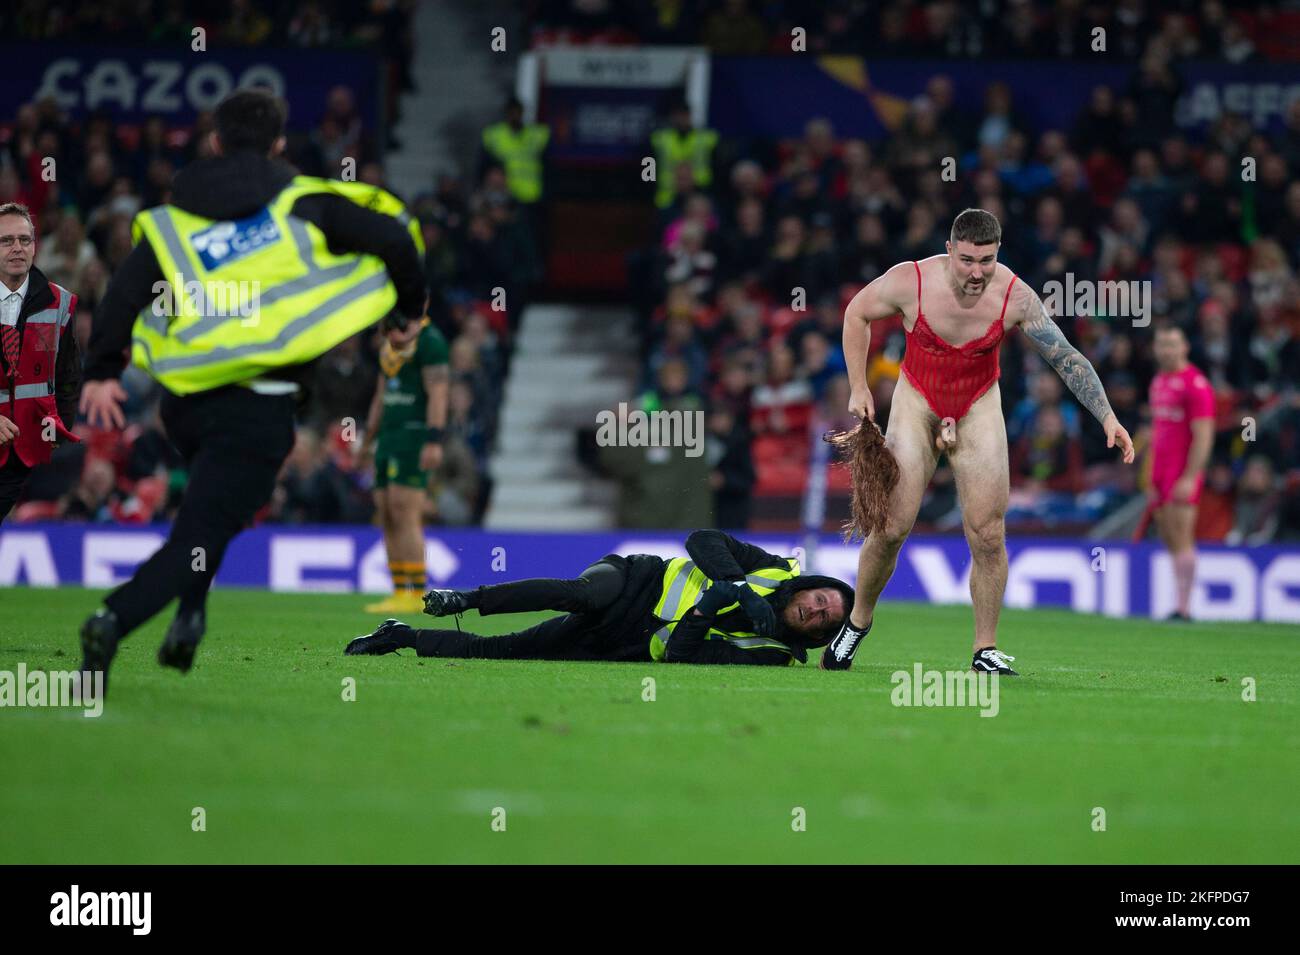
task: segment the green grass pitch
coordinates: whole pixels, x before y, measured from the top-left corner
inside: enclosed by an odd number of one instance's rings
[[[910,668],[961,669],[969,663],[970,609],[896,603],[881,605],[875,629],[851,671],[654,665],[422,660],[413,655],[347,659],[342,646],[377,622],[360,611],[365,597],[218,590],[211,597],[209,634],[190,675],[161,669],[153,658],[167,620],[163,616],[125,642],[115,664],[106,712],[97,720],[59,709],[0,709],[0,863],[480,862],[1237,863],[1299,862],[1300,636],[1294,627],[1241,624],[1176,625],[1043,611],[1006,611],[999,641],[1025,676],[1001,681],[999,715],[982,719],[977,709],[893,707],[890,673]],[[74,633],[99,594],[72,589],[0,589],[0,670],[74,668],[81,661]],[[465,628],[500,633],[527,620],[467,614]],[[1257,702],[1242,701],[1244,677],[1256,680]],[[342,700],[344,677],[356,678],[356,702]],[[194,807],[206,812],[206,832],[191,831]],[[645,677],[656,679],[654,702],[642,700]],[[1094,807],[1105,809],[1105,831],[1093,831]],[[495,808],[504,808],[504,832],[492,828]]]

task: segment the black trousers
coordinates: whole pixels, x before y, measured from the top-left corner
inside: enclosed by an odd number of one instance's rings
[[[485,637],[457,630],[425,629],[415,631],[415,645],[418,655],[459,658],[580,661],[611,660],[649,660],[648,640],[639,639],[633,626],[625,629],[623,640],[602,623],[602,612],[617,600],[626,585],[627,574],[625,568],[601,560],[585,569],[576,579],[537,578],[477,588],[479,614],[554,610],[567,611],[566,615],[550,619],[530,628],[501,636]]]
[[[178,614],[204,610],[208,591],[229,543],[270,499],[280,467],[294,446],[294,396],[266,396],[236,385],[181,397],[166,393],[162,399],[161,416],[168,435],[188,465],[188,483],[167,543],[138,569],[134,576],[105,599],[105,605],[117,615],[124,635],[150,619],[174,599],[179,598]]]
[[[23,488],[32,469],[21,461],[17,454],[11,448],[9,456],[4,465],[0,466],[0,523],[6,517],[21,495]]]

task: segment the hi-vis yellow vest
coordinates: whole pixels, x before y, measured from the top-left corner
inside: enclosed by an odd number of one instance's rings
[[[490,126],[483,131],[482,138],[483,144],[504,166],[508,187],[515,198],[521,203],[535,203],[542,197],[542,166],[540,157],[549,140],[550,128],[541,124],[526,125],[516,132],[507,122],[502,121]]]
[[[650,637],[650,654],[655,661],[662,661],[666,655],[666,646],[675,627],[698,602],[703,594],[714,583],[690,559],[678,557],[668,561],[663,576],[662,593],[652,613],[666,623]],[[745,581],[759,596],[766,596],[773,592],[781,582],[797,576],[800,572],[798,560],[787,557],[787,568],[774,567],[757,569],[746,575]],[[727,632],[710,627],[707,639],[723,639],[746,649],[771,648],[790,652],[790,648],[784,643],[749,632]],[[735,609],[739,604],[733,603],[717,611],[719,615]],[[791,665],[796,661],[791,653]]]
[[[325,235],[312,223],[289,214],[295,202],[305,195],[330,191],[404,223],[421,255],[425,251],[421,230],[398,199],[382,189],[365,184],[297,176],[260,211],[237,221],[214,221],[167,204],[142,211],[133,221],[133,239],[150,243],[168,288],[139,314],[133,328],[132,359],[172,393],[185,395],[255,378],[274,369],[307,362],[382,318],[395,304],[398,296],[381,259],[372,255],[330,253]]]
[[[655,131],[650,138],[656,155],[656,205],[663,208],[671,204],[676,194],[675,169],[683,163],[691,164],[695,186],[706,188],[711,184],[712,178],[711,158],[718,141],[718,133],[709,129],[695,129],[683,137],[673,127],[666,127]]]

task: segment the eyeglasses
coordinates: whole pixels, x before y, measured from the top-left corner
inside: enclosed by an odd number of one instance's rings
[[[34,241],[34,237],[27,235],[10,235],[6,236],[0,236],[0,248],[12,248],[17,242],[24,248],[30,247]]]

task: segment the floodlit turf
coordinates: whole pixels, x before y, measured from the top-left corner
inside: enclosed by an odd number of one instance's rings
[[[1300,634],[1294,626],[1170,625],[1051,612],[1006,611],[1000,641],[1025,676],[1001,681],[998,716],[984,719],[975,708],[899,708],[890,704],[895,670],[964,668],[969,662],[970,608],[885,604],[853,670],[422,660],[413,655],[345,659],[343,644],[377,622],[360,611],[363,597],[283,595],[222,590],[211,597],[211,631],[189,676],[160,668],[153,657],[166,623],[162,618],[128,639],[117,659],[106,712],[99,720],[55,709],[0,709],[0,863],[242,862],[1299,862]],[[78,666],[75,630],[98,594],[69,590],[0,589],[0,670]],[[469,616],[465,628],[498,633],[526,618]],[[1242,678],[1255,678],[1258,701],[1242,702]],[[342,701],[343,678],[356,679],[356,702]],[[193,808],[206,811],[206,832],[191,831]],[[642,701],[645,677],[655,678],[655,702]],[[1105,832],[1093,831],[1094,807],[1105,809]],[[505,809],[505,832],[491,828],[495,807]],[[799,807],[807,815],[805,832],[791,828]]]

